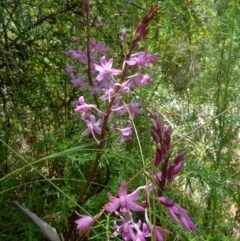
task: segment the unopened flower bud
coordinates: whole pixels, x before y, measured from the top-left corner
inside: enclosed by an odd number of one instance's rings
[[[123,43],[126,41],[127,35],[126,30],[123,30],[121,37],[122,44]]]
[[[97,15],[95,15],[92,20],[93,22],[97,20]]]
[[[79,39],[79,37],[75,38],[70,42],[72,43],[76,43]]]
[[[174,167],[174,175],[178,174],[182,169],[184,167],[184,163],[182,160],[179,164]]]
[[[164,197],[160,197],[158,198],[160,203],[165,206],[168,207],[173,207],[175,205],[173,201]]]
[[[174,165],[178,165],[183,159],[183,158],[186,153],[183,151],[184,152],[180,152],[176,157],[174,161]]]
[[[169,168],[168,166],[167,175],[167,180],[168,182],[172,182],[174,177],[174,167],[172,164]]]
[[[79,22],[84,28],[86,25],[86,24],[83,20],[79,20]]]
[[[104,24],[100,24],[95,28],[100,29],[98,28],[103,28],[104,26]]]

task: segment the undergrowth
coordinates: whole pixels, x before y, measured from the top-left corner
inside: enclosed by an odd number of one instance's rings
[[[161,223],[164,228],[174,231],[174,235],[166,235],[163,240],[186,241],[204,240],[233,241],[239,240],[240,200],[240,174],[238,166],[240,153],[239,138],[239,115],[240,111],[239,96],[240,77],[239,68],[239,2],[234,0],[228,8],[219,10],[221,3],[217,3],[209,10],[204,1],[201,6],[212,14],[210,23],[203,22],[207,28],[196,37],[197,25],[194,30],[186,29],[176,37],[166,30],[157,36],[162,50],[150,42],[149,51],[158,52],[160,61],[152,70],[156,73],[153,77],[154,86],[148,86],[146,90],[137,92],[138,96],[144,99],[144,108],[155,106],[167,125],[171,125],[173,129],[172,139],[173,143],[172,153],[175,157],[180,150],[186,151],[185,167],[174,181],[171,191],[166,193],[170,200],[177,200],[180,206],[187,209],[197,228],[195,232],[186,232],[180,225],[173,222],[168,216],[165,209],[155,204],[151,215],[155,223],[161,218]],[[69,119],[59,127],[49,126],[49,129],[36,134],[35,142],[23,139],[20,130],[6,142],[5,136],[1,140],[1,148],[7,148],[8,157],[1,164],[0,240],[47,240],[41,230],[12,203],[17,200],[60,232],[65,229],[72,211],[76,207],[79,193],[89,175],[97,151],[93,138],[80,136],[85,127],[80,118],[71,114]],[[119,144],[119,135],[113,134],[106,139],[106,149],[99,162],[100,172],[96,175],[91,187],[93,190],[104,187],[102,191],[88,199],[81,208],[86,211],[86,215],[93,215],[99,212],[107,201],[107,193],[116,193],[122,180],[129,180],[146,164],[155,156],[155,147],[151,140],[148,114],[135,118],[136,133],[133,133],[133,140]],[[109,239],[114,231],[111,214],[106,212],[91,230],[90,240],[122,240],[119,238]],[[139,174],[129,186],[129,193],[145,183],[145,175]],[[155,23],[150,32],[152,39],[156,38],[155,31],[162,28],[168,23],[166,18],[162,24]],[[104,184],[109,171],[111,180]],[[169,11],[164,3],[162,8]],[[20,145],[16,140],[20,137]]]

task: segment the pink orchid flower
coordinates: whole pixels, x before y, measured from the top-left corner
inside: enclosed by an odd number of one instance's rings
[[[97,134],[101,134],[101,128],[99,128],[100,123],[101,125],[101,120],[98,120],[96,123],[96,119],[95,116],[91,115],[90,116],[90,120],[85,120],[85,123],[86,121],[88,127],[82,134],[82,136],[85,136],[89,134],[90,133],[91,133],[96,142],[99,143],[99,142],[96,137],[94,133],[95,131]]]
[[[86,235],[89,236],[90,230],[94,222],[94,219],[90,216],[85,215],[81,215],[77,213],[81,218],[80,219],[75,221],[76,225],[77,223],[77,227],[76,229],[78,230],[79,234],[80,235],[85,232],[86,232]]]
[[[140,194],[140,190],[137,190],[135,191],[131,194],[127,195],[127,186],[126,181],[123,181],[120,187],[119,198],[112,196],[109,192],[108,195],[109,200],[113,203],[108,204],[104,209],[110,212],[115,211],[119,208],[120,208],[120,212],[126,213],[130,210],[137,211],[144,211],[145,209],[141,206],[133,202],[133,201],[137,199]]]
[[[100,72],[99,73],[96,78],[98,81],[102,81],[107,79],[111,76],[115,75],[119,75],[121,72],[121,70],[116,69],[112,69],[113,60],[111,59],[108,61],[107,62],[105,57],[104,55],[101,59],[100,64],[102,65],[94,64],[95,69]]]

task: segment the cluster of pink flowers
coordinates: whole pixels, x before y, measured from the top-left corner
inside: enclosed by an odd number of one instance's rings
[[[80,87],[84,92],[84,96],[80,96],[78,100],[73,102],[75,112],[81,113],[82,119],[87,124],[87,129],[81,134],[84,136],[91,133],[96,142],[99,143],[95,133],[101,134],[101,124],[106,113],[98,108],[107,108],[108,104],[113,100],[108,118],[112,120],[108,122],[111,126],[110,129],[120,134],[120,143],[125,139],[130,140],[132,132],[131,129],[131,123],[136,114],[142,114],[145,112],[139,108],[143,104],[141,100],[134,99],[130,104],[124,104],[123,97],[128,94],[134,95],[134,84],[141,88],[146,84],[152,84],[151,79],[152,73],[146,75],[143,70],[150,66],[148,65],[157,61],[157,57],[148,53],[147,51],[134,54],[132,54],[129,60],[124,61],[122,68],[124,68],[126,64],[137,72],[135,74],[124,77],[124,81],[120,81],[121,78],[116,79],[116,77],[122,74],[122,69],[118,69],[113,69],[113,59],[107,60],[106,55],[109,49],[104,43],[91,40],[90,43],[90,65],[91,81],[89,84],[89,76],[82,74],[83,66],[81,69],[81,73],[78,73],[78,67],[67,64],[66,72],[71,78],[71,82],[74,87]],[[79,46],[76,50],[72,47],[78,42],[78,39],[74,39],[70,45],[68,51],[64,54],[71,56],[72,60],[80,63],[81,66],[88,65],[88,56],[83,52],[83,48]],[[116,114],[122,116],[125,114],[129,115],[130,112],[129,121],[124,122],[129,123],[127,127],[121,127],[126,123],[122,123],[124,118],[117,118],[113,119]],[[94,95],[97,97],[99,102],[104,103],[98,106],[95,104],[87,104],[86,101],[92,101]]]
[[[117,69],[113,68],[113,59],[108,59],[107,56],[109,49],[103,42],[97,42],[92,39],[89,43],[88,49],[84,51],[82,47],[74,47],[79,40],[78,38],[72,41],[66,54],[70,56],[75,63],[74,66],[67,64],[66,72],[71,78],[71,82],[74,87],[80,87],[85,96],[81,95],[77,100],[72,103],[75,111],[81,114],[82,119],[86,124],[87,128],[83,131],[82,136],[91,134],[97,144],[100,144],[107,131],[113,131],[120,134],[120,144],[125,140],[131,140],[132,130],[132,122],[137,114],[142,114],[145,112],[141,108],[142,100],[135,98],[128,98],[132,96],[137,96],[134,92],[134,88],[143,88],[145,84],[154,84],[151,80],[153,73],[148,71],[150,64],[154,63],[159,59],[155,56],[150,54],[146,51],[130,54],[124,61],[121,69]],[[164,241],[164,233],[172,234],[172,232],[161,227],[161,224],[155,225],[150,222],[149,214],[154,203],[165,206],[172,220],[180,224],[188,231],[194,231],[196,227],[188,215],[188,212],[173,201],[163,196],[166,186],[172,183],[176,175],[180,172],[184,165],[184,152],[180,152],[170,165],[171,147],[171,135],[172,131],[171,127],[166,127],[162,119],[157,111],[151,109],[150,114],[150,118],[152,125],[152,138],[156,145],[156,154],[153,164],[154,174],[145,173],[149,178],[146,185],[138,187],[133,193],[127,195],[127,182],[122,180],[118,196],[114,196],[108,192],[109,203],[104,206],[104,210],[108,212],[114,212],[122,223],[114,222],[113,227],[115,230],[111,237],[121,236],[123,240],[144,241],[149,237],[156,236],[157,241]],[[136,40],[139,36],[144,40],[149,30],[148,25],[157,11],[157,7],[154,4],[148,15],[141,19],[136,29]],[[95,221],[94,217],[79,214],[81,218],[75,221],[77,225],[77,229],[80,234],[86,233],[88,235]],[[134,212],[144,212],[143,219],[138,221],[134,221]],[[141,192],[145,192],[146,200],[136,202]],[[121,37],[123,45],[126,41],[127,37],[125,30]],[[128,99],[132,99],[131,103],[124,103]],[[162,170],[157,170],[160,165]],[[94,99],[95,103],[91,104]]]
[[[166,190],[165,185],[170,185],[173,181],[175,176],[180,172],[184,165],[183,159],[185,154],[184,152],[180,152],[176,157],[171,165],[168,165],[170,156],[171,140],[170,136],[171,134],[171,127],[166,128],[158,112],[154,111],[150,111],[151,122],[153,126],[152,131],[152,137],[156,144],[156,157],[154,161],[154,166],[157,168],[162,161],[162,171],[154,175],[147,174],[152,181],[150,181],[144,186],[139,187],[131,194],[127,195],[127,185],[125,181],[122,182],[119,193],[119,197],[114,197],[110,194],[107,195],[111,203],[105,206],[105,211],[116,211],[122,213],[121,217],[123,221],[121,225],[118,225],[115,221],[114,226],[115,230],[114,235],[122,235],[123,240],[134,240],[145,241],[147,237],[151,237],[155,233],[157,241],[164,241],[164,233],[172,234],[172,232],[164,229],[163,227],[153,225],[149,220],[148,215],[148,209],[151,208],[153,199],[156,199],[155,202],[166,207],[172,220],[178,223],[180,222],[185,230],[190,231],[194,231],[196,228],[194,224],[188,215],[187,211],[171,200],[163,196],[163,192]],[[144,212],[144,223],[141,219],[136,223],[133,218],[132,211],[137,212]],[[139,196],[141,190],[145,192],[145,196],[149,198],[138,204],[134,202]],[[164,169],[164,165],[166,165],[165,171]],[[157,193],[159,196],[155,197]]]
[[[171,165],[169,164],[171,141],[170,134],[171,136],[171,127],[166,128],[158,112],[151,111],[150,113],[151,121],[153,126],[152,131],[152,136],[157,146],[156,151],[156,156],[153,164],[157,169],[162,162],[162,170],[154,175],[150,175],[147,171],[145,175],[149,176],[149,180],[146,185],[138,187],[133,193],[129,194],[127,192],[127,185],[126,180],[122,182],[119,190],[118,197],[111,195],[113,194],[108,193],[108,198],[110,202],[104,206],[104,209],[109,212],[114,212],[122,222],[121,224],[114,222],[113,226],[115,230],[111,237],[121,236],[123,240],[142,241],[146,241],[146,238],[155,235],[157,241],[164,241],[164,234],[173,234],[173,232],[165,229],[160,226],[156,226],[150,222],[148,209],[152,208],[152,203],[157,203],[164,206],[167,209],[170,216],[174,222],[181,224],[184,229],[190,232],[195,230],[196,227],[191,219],[189,218],[187,210],[186,210],[173,201],[163,196],[163,192],[166,191],[165,186],[169,186],[173,181],[175,176],[180,172],[184,165],[183,159],[186,152],[180,152],[175,158]],[[91,227],[94,222],[94,218],[87,216],[88,218],[89,222],[85,222],[86,216],[76,221],[79,234],[84,229],[85,232],[89,233]],[[135,223],[133,216],[133,212],[144,212],[144,218]],[[146,200],[136,203],[141,191],[145,192]],[[165,164],[167,168],[163,168]]]
[[[123,240],[142,241],[146,241],[145,238],[153,236],[155,233],[157,241],[164,241],[164,233],[172,234],[172,232],[161,227],[153,225],[149,220],[148,215],[148,210],[151,206],[146,200],[138,204],[134,202],[140,195],[140,190],[145,191],[148,195],[153,192],[153,186],[155,187],[160,180],[161,173],[153,177],[156,183],[149,182],[146,186],[142,186],[138,188],[131,194],[127,194],[127,186],[126,181],[123,181],[120,187],[119,197],[114,197],[109,192],[108,197],[111,202],[105,206],[105,210],[111,212],[115,212],[115,215],[119,216],[122,221],[121,225],[116,223],[118,222],[114,222],[114,228],[115,230],[112,237],[121,235]],[[170,216],[176,223],[181,223],[184,229],[190,232],[195,230],[197,228],[189,217],[187,210],[182,208],[171,200],[167,198],[163,197],[158,197],[157,202],[167,208]],[[79,234],[80,234],[86,231],[88,235],[94,222],[94,218],[87,216],[83,216],[82,218],[76,221]],[[138,220],[138,222],[135,222],[132,216],[132,211],[137,212],[144,212],[144,223],[142,220]]]

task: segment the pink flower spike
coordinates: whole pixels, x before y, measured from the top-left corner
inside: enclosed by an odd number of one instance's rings
[[[114,75],[118,75],[121,74],[121,70],[113,69],[112,68],[113,61],[111,58],[107,63],[105,56],[103,56],[100,61],[101,65],[95,64],[94,65],[95,69],[100,72],[99,73],[96,78],[99,81],[105,80]]]
[[[112,196],[109,192],[108,195],[109,200],[113,203],[108,204],[104,209],[110,212],[116,211],[119,207],[120,208],[120,212],[126,213],[130,211],[128,210],[139,211],[144,211],[145,209],[141,206],[133,202],[133,201],[137,199],[140,193],[140,190],[137,190],[132,193],[128,195],[127,194],[127,188],[126,181],[123,181],[120,187],[119,198]]]
[[[94,219],[92,217],[84,215],[81,215],[77,213],[81,218],[80,219],[75,221],[76,225],[77,223],[77,228],[76,228],[78,231],[79,235],[80,235],[85,232],[86,232],[86,235],[89,236],[90,230],[94,222]]]

